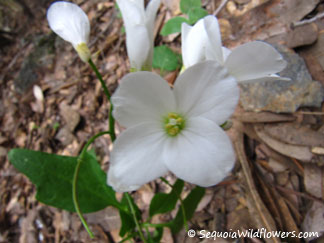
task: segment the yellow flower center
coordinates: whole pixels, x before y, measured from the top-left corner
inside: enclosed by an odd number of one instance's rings
[[[164,120],[164,128],[168,135],[173,137],[179,134],[181,131],[185,126],[185,119],[180,115],[176,113],[170,112]]]

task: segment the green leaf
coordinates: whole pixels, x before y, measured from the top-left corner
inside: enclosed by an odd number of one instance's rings
[[[205,193],[205,189],[201,187],[197,186],[196,186],[183,201],[186,217],[187,221],[191,219],[194,213],[194,212]],[[176,217],[167,225],[171,230],[173,234],[175,234],[179,232],[182,228],[184,223],[182,210],[180,206],[179,208]]]
[[[153,243],[160,242],[162,238],[163,234],[163,227],[156,227],[158,228],[154,228],[156,229],[154,230],[152,239],[149,240],[150,243]]]
[[[201,6],[201,0],[181,0],[180,3],[180,8],[181,12],[186,14],[188,15],[190,10],[193,8],[200,8]]]
[[[182,191],[184,185],[183,181],[178,179],[174,185],[172,190],[169,194],[163,193],[157,193],[152,199],[150,204],[149,213],[150,217],[151,217],[156,214],[160,214],[169,212],[174,209],[178,200],[178,195],[180,195]]]
[[[119,234],[121,237],[125,236],[126,233],[130,233],[135,230],[136,225],[134,221],[133,215],[131,214],[131,210],[127,199],[125,195],[126,194],[124,194],[120,203],[124,209],[125,210],[119,210],[119,212],[121,220],[121,228]],[[141,213],[138,207],[134,202],[133,198],[131,197],[130,196],[132,204],[134,208],[137,219],[138,219],[139,222],[141,218]]]
[[[179,17],[175,17],[168,20],[163,27],[160,33],[162,36],[166,36],[170,34],[181,32],[181,27],[182,23],[189,23],[189,22],[186,18],[177,16]]]
[[[155,49],[154,50],[153,61],[152,65],[154,68],[158,68],[162,70],[173,71],[180,67],[181,65],[181,59],[178,54],[174,53],[170,48],[164,45],[153,48]]]
[[[77,157],[62,156],[54,154],[50,154],[42,152],[23,149],[12,149],[8,154],[10,162],[22,173],[26,175],[36,186],[37,190],[36,199],[45,204],[72,212],[75,212],[72,196],[72,182],[75,168],[77,161]],[[111,187],[107,186],[106,181],[106,173],[102,171],[93,153],[87,152],[81,164],[79,173],[77,186],[78,200],[80,207],[82,213],[88,213],[100,210],[110,205],[119,208],[120,204],[115,197],[115,193]]]
[[[191,25],[195,24],[199,19],[203,18],[208,15],[208,13],[205,9],[198,7],[200,8],[194,8],[190,9],[188,13],[189,23]]]

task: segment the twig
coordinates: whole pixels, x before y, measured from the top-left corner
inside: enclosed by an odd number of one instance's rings
[[[218,14],[226,4],[228,1],[229,0],[222,0],[221,4],[218,6],[218,7],[213,13],[214,16],[217,16]]]
[[[320,13],[313,17],[313,18],[300,21],[299,21],[292,23],[292,27],[294,28],[295,27],[300,26],[314,22],[319,19],[324,17],[324,12],[323,12],[321,13]]]

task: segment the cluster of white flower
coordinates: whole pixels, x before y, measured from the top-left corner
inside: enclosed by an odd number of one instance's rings
[[[230,139],[220,127],[233,113],[239,99],[239,93],[238,82],[246,82],[284,79],[274,74],[285,68],[286,63],[278,52],[270,45],[260,41],[254,41],[238,47],[232,51],[222,46],[220,31],[217,18],[210,15],[200,20],[192,27],[183,22],[182,29],[182,55],[185,69],[176,80],[172,90],[167,82],[155,73],[144,71],[133,72],[123,77],[118,88],[111,99],[114,106],[113,114],[116,120],[127,129],[115,141],[110,160],[110,167],[108,173],[108,183],[117,191],[130,191],[138,189],[142,185],[163,175],[170,171],[183,180],[205,187],[215,185],[225,178],[231,170],[235,162],[235,156]],[[116,0],[123,16],[126,32],[126,44],[132,70],[146,70],[151,67],[153,50],[153,27],[160,0],[151,0],[145,10],[143,0]],[[55,2],[49,9],[47,15],[50,27],[60,36],[71,43],[78,52],[82,60],[89,61],[90,55],[86,44],[89,37],[90,27],[88,19],[83,11],[76,4],[64,2]]]

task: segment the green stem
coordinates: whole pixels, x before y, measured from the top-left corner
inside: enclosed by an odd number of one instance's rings
[[[146,243],[147,242],[143,234],[142,229],[137,219],[135,210],[132,203],[129,193],[125,192],[124,194],[126,197],[128,201],[128,203],[130,207],[132,215],[133,215],[134,221],[139,232],[139,235],[143,243]]]
[[[180,194],[176,191],[178,190],[175,190],[178,198],[180,202],[180,206],[183,214],[184,225],[187,232],[188,230],[188,226],[185,210],[183,201]],[[161,177],[160,178],[161,180],[172,188],[173,188],[173,185],[166,180],[165,178]]]
[[[90,58],[88,62],[91,67],[94,71],[101,84],[105,94],[110,103],[109,118],[109,127],[110,135],[112,142],[116,139],[115,130],[115,121],[112,115],[113,107],[113,105],[111,101],[111,96],[109,91],[102,77],[102,76],[93,62],[91,58]]]
[[[106,132],[101,132],[90,138],[86,144],[83,148],[77,160],[77,162],[74,173],[72,187],[72,193],[74,206],[77,213],[83,225],[92,239],[94,236],[92,232],[89,228],[82,214],[78,203],[77,196],[77,181],[81,163],[83,160],[86,152],[89,146],[93,143],[95,139],[101,136],[106,134],[110,134],[110,131],[104,131]]]
[[[103,79],[97,68],[93,62],[91,58],[89,60],[89,64],[94,71],[102,86],[104,90],[105,94],[107,97],[110,102],[110,99],[111,97],[107,87],[104,81],[103,80]]]
[[[155,224],[146,222],[141,225],[144,227],[151,227],[156,228],[167,227],[171,224],[169,223],[163,223]]]

